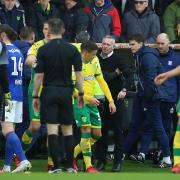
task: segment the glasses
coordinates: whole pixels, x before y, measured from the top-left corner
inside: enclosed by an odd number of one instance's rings
[[[135,1],[135,4],[141,4],[141,5],[147,1]]]

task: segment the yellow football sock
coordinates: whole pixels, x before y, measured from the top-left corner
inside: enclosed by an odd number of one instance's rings
[[[33,137],[33,135],[28,129],[23,133],[22,140],[22,146],[24,151],[28,151],[27,150],[29,146],[32,141]]]
[[[91,152],[90,137],[91,137],[90,133],[83,133],[85,132],[81,133],[81,137],[80,146],[83,154],[83,158],[85,163],[86,169],[91,166],[92,166],[91,163]]]
[[[82,151],[79,143],[77,146],[76,144],[76,147],[74,149],[74,158],[78,158],[77,157]]]
[[[49,155],[48,158],[48,165],[52,165],[53,166],[54,165],[51,157]]]
[[[180,164],[180,124],[178,124],[177,129],[174,140],[174,145],[173,149],[174,155],[174,164]]]

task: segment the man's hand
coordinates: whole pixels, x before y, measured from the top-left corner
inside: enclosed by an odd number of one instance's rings
[[[33,107],[35,112],[40,112],[40,103],[39,98],[33,98],[33,102],[31,103],[33,103]]]
[[[100,101],[94,97],[92,97],[89,101],[89,103],[93,106],[99,106],[100,105]]]
[[[111,114],[115,113],[116,111],[116,107],[114,103],[115,102],[110,102],[109,105],[109,110]]]
[[[159,74],[159,75],[155,77],[154,81],[156,85],[160,85],[164,83],[168,78],[167,73],[161,73],[163,74]]]
[[[126,95],[126,91],[123,91],[123,90],[119,92],[117,98],[117,100],[122,99],[124,99]]]
[[[13,104],[12,103],[11,98],[11,94],[9,93],[5,93],[5,109],[7,112],[11,112]]]
[[[83,96],[78,96],[77,101],[78,99],[78,107],[81,108],[84,106],[84,100]]]

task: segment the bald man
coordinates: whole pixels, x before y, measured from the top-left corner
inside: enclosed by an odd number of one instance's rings
[[[172,77],[167,80],[168,85],[171,87],[171,92],[169,92],[169,97],[163,100],[163,101],[161,104],[161,108],[163,120],[163,124],[168,136],[169,136],[170,139],[171,124],[173,119],[173,114],[175,110],[175,105],[177,104],[178,98],[180,95],[180,78],[178,77]],[[163,67],[165,72],[166,72],[175,68],[179,66],[180,64],[180,54],[174,52],[174,50],[169,47],[170,41],[170,40],[167,34],[163,33],[162,33],[158,35],[156,40],[157,44],[157,48],[159,52],[159,59],[162,64]]]
[[[178,109],[178,119],[177,128],[174,139],[173,150],[174,164],[171,170],[174,173],[180,173],[180,98],[179,96]],[[172,77],[180,75],[180,65],[174,69],[164,73],[158,75],[155,79],[156,80],[154,80],[157,85],[161,85],[163,83],[168,79]]]
[[[180,77],[173,77],[168,79],[167,79],[166,83],[167,91],[168,96],[164,97],[161,102],[160,109],[162,117],[162,122],[165,130],[170,140],[171,130],[171,126],[173,118],[174,112],[175,114],[176,106],[177,102],[180,95]],[[162,65],[165,72],[166,72],[175,68],[179,66],[180,64],[180,54],[178,54],[172,49],[169,46],[170,41],[168,35],[164,33],[162,33],[158,35],[156,40],[157,44],[157,48],[159,52],[159,59]],[[142,139],[141,144],[140,152],[137,156],[132,156],[132,160],[133,159],[139,162],[142,160],[138,157],[144,156],[145,158],[145,155],[148,151],[148,147],[151,141],[152,135],[151,133],[147,132],[145,132]],[[158,164],[157,160],[160,157],[157,157],[156,161]],[[156,153],[159,154],[161,153]]]

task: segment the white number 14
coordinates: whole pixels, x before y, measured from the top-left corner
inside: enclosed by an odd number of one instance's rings
[[[15,57],[11,57],[12,61],[13,59],[14,65],[14,70],[11,75],[14,76],[18,76],[20,70],[21,75],[22,77],[22,71],[23,65],[21,56],[18,61],[18,65],[17,62],[17,58]]]

